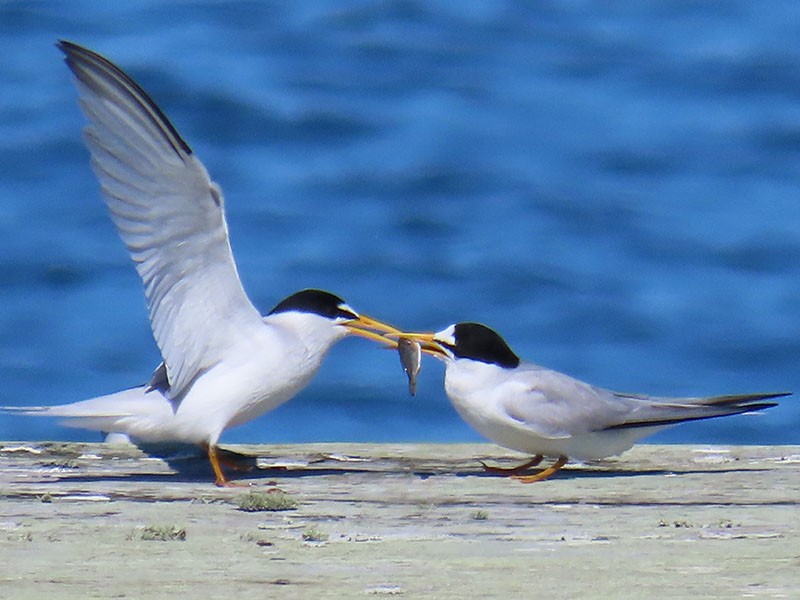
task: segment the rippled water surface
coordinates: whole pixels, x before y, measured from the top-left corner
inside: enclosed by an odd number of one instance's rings
[[[149,329],[139,282],[105,212],[81,137],[75,90],[53,42],[64,37],[98,50],[128,70],[153,95],[225,191],[232,242],[246,290],[264,312],[291,291],[310,286],[331,289],[365,313],[414,329],[440,329],[454,321],[477,320],[495,327],[523,357],[605,387],[669,396],[800,389],[800,5],[784,2],[708,1],[666,3],[536,2],[445,2],[185,3],[1,2],[0,11],[0,353],[1,404],[51,404],[77,400],[142,383],[160,359]],[[337,345],[314,383],[294,401],[253,423],[226,433],[222,441],[455,441],[479,439],[458,418],[443,393],[441,364],[425,362],[416,398],[409,398],[396,355],[354,338]],[[656,436],[656,441],[800,443],[800,401],[791,398],[766,414],[685,425]],[[0,439],[98,439],[95,433],[60,428],[53,422],[2,416]]]

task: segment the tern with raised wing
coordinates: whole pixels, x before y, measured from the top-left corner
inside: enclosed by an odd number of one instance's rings
[[[68,425],[127,434],[141,441],[177,441],[205,446],[218,486],[229,483],[220,466],[217,443],[224,430],[252,419],[289,400],[310,382],[330,348],[343,337],[353,334],[397,346],[379,334],[398,330],[358,313],[336,295],[320,290],[303,290],[283,300],[263,317],[245,294],[231,253],[221,189],[154,101],[131,77],[101,55],[71,42],[58,43],[75,78],[81,108],[89,121],[84,133],[93,168],[111,216],[143,282],[150,323],[163,360],[148,384],[92,399],[59,406],[11,409],[22,413],[65,418]]]

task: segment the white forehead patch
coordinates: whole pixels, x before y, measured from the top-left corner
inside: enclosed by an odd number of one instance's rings
[[[452,347],[456,346],[455,331],[455,325],[450,325],[450,326],[434,335],[435,340],[443,343],[448,345]]]
[[[337,308],[341,311],[351,313],[354,315],[358,316],[358,313],[351,307],[346,303],[340,303]]]

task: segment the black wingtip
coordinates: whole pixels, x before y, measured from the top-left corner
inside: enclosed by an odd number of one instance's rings
[[[72,48],[76,48],[80,46],[74,42],[67,40],[63,39],[59,39],[55,44],[57,48],[59,48],[62,52],[66,53]]]
[[[69,62],[70,58],[74,56],[82,53],[91,55],[95,53],[76,43],[68,40],[60,39],[54,44],[65,56],[65,61]]]
[[[65,54],[65,62],[76,77],[91,87],[92,81],[86,74],[93,71],[102,73],[119,82],[119,86],[124,86],[127,90],[164,132],[165,138],[180,156],[181,151],[187,155],[193,155],[191,147],[186,143],[168,118],[145,90],[124,71],[108,59],[94,51],[71,41],[61,39],[56,42],[55,46]]]
[[[751,401],[732,406],[723,407],[723,411],[716,414],[708,414],[699,416],[679,417],[668,419],[636,421],[628,421],[605,428],[604,430],[628,429],[648,427],[663,427],[675,425],[688,422],[705,420],[727,416],[750,413],[771,408],[778,406],[778,402],[761,402]],[[782,397],[788,394],[781,394],[779,395],[770,395],[766,397]]]
[[[710,398],[702,404],[708,406],[744,406],[767,400],[772,400],[790,396],[794,392],[775,392],[771,393],[757,393],[741,395],[727,395]]]

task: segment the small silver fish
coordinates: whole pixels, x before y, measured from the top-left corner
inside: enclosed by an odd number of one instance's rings
[[[415,396],[417,376],[421,368],[421,345],[415,341],[401,337],[398,341],[398,345],[397,349],[399,354],[401,364],[408,378],[410,395]]]

